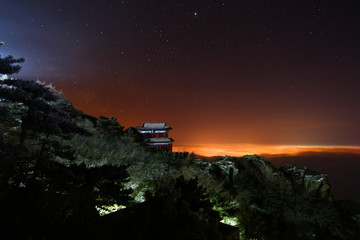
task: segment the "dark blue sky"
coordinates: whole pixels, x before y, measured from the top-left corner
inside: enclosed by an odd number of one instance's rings
[[[0,0],[0,40],[7,44],[1,48],[1,54],[26,58],[20,77],[41,80],[54,83],[75,105],[89,114],[115,116],[126,126],[139,125],[144,121],[167,121],[174,129],[175,144],[212,142],[325,145],[360,145],[359,81],[360,71],[360,4],[356,1],[219,1],[212,0],[184,1],[50,1],[36,1]]]

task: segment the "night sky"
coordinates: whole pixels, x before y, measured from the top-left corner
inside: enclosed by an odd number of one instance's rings
[[[2,56],[24,57],[26,61],[20,74],[13,76],[53,83],[78,108],[91,115],[115,116],[124,127],[140,125],[144,122],[167,122],[173,129],[171,133],[179,150],[197,150],[196,146],[221,149],[225,146],[275,146],[284,145],[314,147],[360,146],[360,13],[360,1],[271,1],[211,0],[183,1],[179,0],[145,1],[130,0],[126,1],[0,0],[0,40],[7,44],[0,49]]]

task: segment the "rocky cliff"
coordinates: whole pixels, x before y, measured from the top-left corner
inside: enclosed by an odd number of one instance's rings
[[[286,187],[298,191],[303,191],[314,194],[317,194],[322,197],[330,199],[330,186],[327,175],[307,168],[307,167],[287,164],[278,169],[274,167],[274,165],[263,157],[256,155],[246,155],[242,157],[232,157],[226,156],[211,163],[210,162],[208,168],[219,168],[221,171],[221,175],[225,176],[227,184],[236,184],[236,181],[240,180],[239,174],[242,172],[249,171],[256,175],[264,181],[272,182],[273,181],[282,182],[282,187]]]
[[[241,238],[248,239],[352,239],[360,233],[358,218],[360,211],[349,211],[348,203],[341,204],[332,198],[327,175],[301,166],[287,165],[277,168],[263,157],[256,155],[247,155],[242,157],[232,157],[226,156],[210,162],[199,161],[198,165],[208,174],[214,177],[223,184],[223,189],[227,189],[226,193],[217,192],[214,198],[215,208],[220,212],[222,217],[236,218],[238,225],[242,229]],[[356,203],[351,202],[352,206],[360,206]],[[342,209],[347,209],[346,215]]]

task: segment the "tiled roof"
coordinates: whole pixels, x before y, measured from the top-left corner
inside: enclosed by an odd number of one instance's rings
[[[165,129],[163,130],[167,129],[169,130],[172,129],[168,126],[167,126],[165,122],[155,122],[153,123],[143,123],[143,125],[139,127],[135,127],[139,130],[158,130]]]
[[[167,125],[166,124],[165,122],[162,122],[158,123],[143,123],[143,127],[146,128],[163,128]]]

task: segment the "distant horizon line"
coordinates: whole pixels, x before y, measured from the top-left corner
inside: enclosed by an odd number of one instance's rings
[[[360,154],[360,146],[352,145],[300,145],[268,144],[185,144],[181,145],[173,145],[173,152],[193,152],[197,155],[208,157],[223,156],[227,155],[230,156],[240,156],[258,154],[256,155],[271,156],[281,156],[298,155],[302,153],[309,152],[316,152],[345,153]]]

